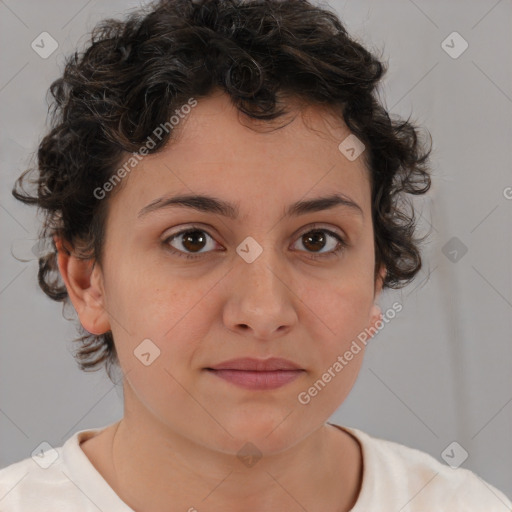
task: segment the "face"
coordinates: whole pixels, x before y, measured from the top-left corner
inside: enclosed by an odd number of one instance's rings
[[[324,424],[350,392],[362,363],[364,346],[337,372],[332,366],[347,352],[358,335],[375,321],[371,310],[380,285],[374,281],[374,250],[369,178],[361,157],[350,162],[337,147],[350,133],[341,121],[314,106],[297,113],[292,123],[276,131],[256,131],[241,123],[236,109],[223,93],[201,99],[184,121],[178,139],[158,154],[146,156],[131,172],[120,189],[110,198],[104,256],[100,277],[103,303],[125,377],[125,410],[133,418],[148,414],[164,429],[207,447],[227,453],[236,453],[248,439],[264,453],[276,453],[294,445]],[[290,382],[271,389],[248,389],[207,370],[227,360],[246,357],[260,359],[279,357],[293,362],[301,369]],[[180,195],[207,195],[232,206],[231,215],[165,203],[165,199]],[[287,212],[293,203],[310,200],[338,194],[353,203]],[[313,394],[307,392],[324,374],[324,385]]]

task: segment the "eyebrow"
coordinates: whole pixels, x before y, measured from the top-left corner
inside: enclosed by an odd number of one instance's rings
[[[203,212],[218,214],[234,220],[239,216],[239,205],[228,202],[211,196],[205,195],[190,194],[188,195],[166,196],[156,199],[140,210],[137,217],[140,218],[151,212],[170,207],[181,207],[188,208]],[[364,214],[362,208],[350,198],[342,194],[336,193],[328,196],[305,200],[296,202],[290,205],[285,212],[285,217],[298,216],[314,212],[318,212],[340,206],[346,207],[359,214],[364,218]]]

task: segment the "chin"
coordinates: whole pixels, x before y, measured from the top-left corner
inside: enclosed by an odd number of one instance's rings
[[[284,414],[278,413],[272,414],[268,411],[267,413],[261,412],[258,414],[244,414],[243,416],[233,417],[223,423],[226,429],[233,437],[226,435],[224,439],[226,443],[221,449],[224,451],[235,454],[247,443],[251,443],[261,451],[268,455],[286,450],[296,444],[307,432],[302,433],[298,427],[297,422],[291,419],[293,414],[287,418],[288,411]]]

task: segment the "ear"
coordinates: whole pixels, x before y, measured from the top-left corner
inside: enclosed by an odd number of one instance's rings
[[[83,327],[92,334],[100,335],[110,330],[110,325],[105,307],[105,297],[103,285],[103,276],[99,267],[94,260],[85,260],[77,258],[72,249],[67,249],[64,245],[62,240],[55,235],[54,240],[58,253],[58,264],[59,270],[67,289],[68,294]]]
[[[375,327],[376,322],[382,319],[382,312],[380,306],[376,303],[382,291],[384,280],[386,276],[387,272],[384,264],[382,264],[379,271],[375,284],[374,297],[374,303],[371,310],[370,315],[370,326]]]
[[[384,264],[381,264],[377,277],[375,281],[374,300],[375,301],[377,301],[378,297],[379,297],[382,290],[385,278],[387,274],[387,270]]]

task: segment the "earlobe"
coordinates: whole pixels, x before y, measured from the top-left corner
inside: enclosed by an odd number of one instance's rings
[[[382,264],[379,271],[375,284],[374,296],[374,300],[377,300],[382,290],[385,279],[387,274],[387,270],[384,264]]]
[[[371,325],[374,326],[382,317],[382,311],[379,305],[377,304],[373,304],[372,309],[370,315],[371,321]]]
[[[67,289],[69,297],[77,313],[83,327],[92,334],[103,334],[110,329],[110,325],[105,307],[105,298],[101,270],[95,263],[93,259],[87,260],[77,258],[72,249],[67,249],[60,238],[54,237],[55,244],[58,252],[58,262],[59,270]]]
[[[370,326],[375,327],[378,321],[382,320],[382,311],[379,305],[375,302],[380,295],[387,272],[386,267],[382,264],[378,275],[375,283],[374,300],[370,314]]]

